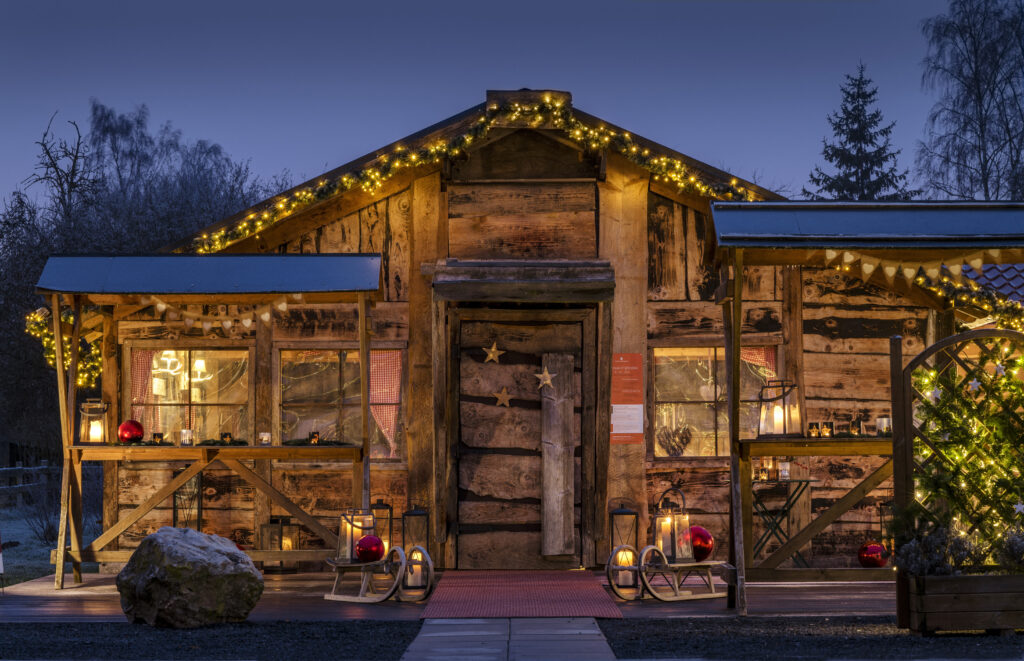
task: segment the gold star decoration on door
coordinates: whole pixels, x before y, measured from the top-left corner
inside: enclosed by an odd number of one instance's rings
[[[505,351],[499,350],[496,345],[495,341],[490,348],[484,348],[486,355],[485,363],[492,361],[499,364],[499,356],[505,353]]]
[[[553,388],[552,378],[558,375],[555,373],[549,373],[547,367],[545,366],[542,373],[533,375],[540,380],[539,381],[538,390],[542,389],[545,385]]]
[[[497,401],[495,405],[500,406],[510,407],[510,401],[511,395],[507,392],[507,387],[503,387],[500,392],[496,392],[492,393],[492,396],[496,397]]]

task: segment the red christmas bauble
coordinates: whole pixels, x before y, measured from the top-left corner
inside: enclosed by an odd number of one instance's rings
[[[141,441],[144,436],[144,430],[142,424],[135,420],[130,419],[121,423],[118,428],[118,438],[121,443],[129,443]]]
[[[690,537],[695,561],[700,562],[708,558],[711,554],[714,548],[714,539],[710,532],[698,525],[690,525]]]
[[[880,568],[885,566],[888,560],[886,548],[880,543],[873,541],[868,541],[861,546],[858,552],[858,559],[861,566],[865,568]]]
[[[378,537],[374,535],[365,535],[357,541],[355,550],[356,558],[361,562],[373,562],[381,559],[384,555],[384,545],[382,540]]]

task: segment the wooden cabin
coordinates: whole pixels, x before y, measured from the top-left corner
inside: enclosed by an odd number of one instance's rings
[[[254,206],[180,243],[177,253],[380,253],[382,275],[378,299],[370,310],[370,500],[384,499],[398,514],[415,504],[429,508],[434,560],[444,568],[570,568],[602,565],[609,551],[609,510],[623,505],[641,512],[641,543],[657,495],[672,485],[685,492],[690,519],[716,536],[716,559],[727,559],[729,527],[729,439],[725,406],[724,336],[710,204],[715,200],[781,200],[771,192],[576,109],[567,92],[488,92],[486,102]],[[308,437],[358,444],[358,338],[353,304],[288,300],[251,325],[235,321],[251,314],[244,305],[184,310],[229,323],[192,323],[158,301],[114,305],[102,383],[114,420],[134,418],[176,443],[179,429],[192,428],[205,439],[224,433],[253,442],[269,432],[273,446]],[[873,435],[877,418],[890,415],[888,337],[902,334],[906,357],[917,353],[945,318],[933,312],[934,300],[911,289],[867,284],[841,268],[766,266],[743,269],[741,436],[757,434],[759,388],[769,379],[786,377],[798,382],[806,421],[832,421],[838,434],[855,427]],[[259,549],[261,525],[284,511],[228,470],[203,470],[201,529]],[[307,459],[274,459],[265,472],[269,482],[329,528],[337,528],[340,509],[353,505],[350,463]],[[804,553],[816,567],[854,566],[859,545],[879,535],[878,506],[892,497],[884,484],[813,540]],[[816,480],[789,515],[795,530],[850,489],[881,458],[813,457],[793,460],[792,473]],[[104,482],[104,528],[168,484],[181,465],[173,461],[107,461]],[[118,537],[119,548],[130,549],[155,528],[183,520],[171,497]],[[189,399],[172,412],[167,402],[201,387],[212,408],[202,411]],[[303,527],[302,549],[325,544]],[[175,364],[186,367],[176,389],[168,386]]]

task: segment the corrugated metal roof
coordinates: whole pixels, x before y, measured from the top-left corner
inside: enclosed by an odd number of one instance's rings
[[[197,256],[161,254],[137,256],[55,256],[48,259],[37,285],[40,291],[86,294],[131,294],[202,295],[367,292],[377,291],[380,283],[381,258],[379,254],[236,254]]]
[[[711,208],[719,247],[759,248],[944,249],[1024,248],[1024,203],[925,202],[897,203],[805,202],[714,202]]]

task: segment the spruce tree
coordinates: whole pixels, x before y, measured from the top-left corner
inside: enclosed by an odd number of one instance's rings
[[[836,170],[834,175],[826,173],[816,165],[808,178],[817,190],[813,192],[804,187],[803,196],[815,200],[859,201],[864,200],[892,201],[907,200],[919,192],[906,189],[908,170],[899,171],[895,162],[901,150],[892,150],[891,135],[895,122],[884,125],[881,111],[876,108],[877,88],[865,74],[865,66],[860,63],[856,77],[846,74],[846,83],[841,88],[843,98],[840,110],[827,116],[835,141],[823,140],[823,156]]]

